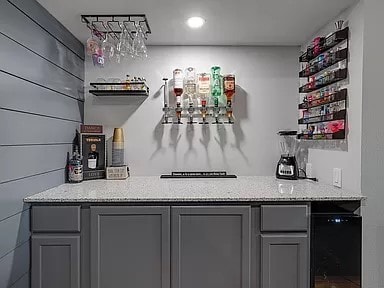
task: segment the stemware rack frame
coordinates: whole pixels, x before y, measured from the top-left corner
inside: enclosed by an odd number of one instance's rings
[[[149,25],[148,20],[145,14],[108,14],[106,15],[81,15],[81,21],[90,29],[92,33],[100,38],[104,38],[108,35],[115,39],[119,39],[119,35],[126,29],[132,34],[137,33],[137,28],[140,26],[147,40],[148,34],[151,34],[151,29]]]

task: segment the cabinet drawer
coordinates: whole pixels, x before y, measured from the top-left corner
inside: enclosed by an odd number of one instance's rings
[[[32,209],[32,232],[80,232],[80,206],[33,206]]]
[[[308,231],[308,220],[309,214],[307,205],[261,205],[261,231],[271,231],[269,232],[278,231]]]

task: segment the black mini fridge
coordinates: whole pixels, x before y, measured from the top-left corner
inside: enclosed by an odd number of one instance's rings
[[[361,273],[362,221],[361,216],[351,213],[343,213],[339,214],[327,213],[313,213],[311,220],[311,288],[361,288]]]

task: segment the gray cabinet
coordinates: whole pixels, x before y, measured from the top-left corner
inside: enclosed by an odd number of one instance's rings
[[[127,287],[156,288],[170,288],[170,207],[122,207],[91,207],[91,288]]]
[[[305,234],[286,234],[282,235],[272,234],[268,235],[261,235],[261,248],[262,252],[261,261],[261,278],[262,288],[307,288],[309,281],[308,277],[309,273],[308,253],[308,236]]]
[[[32,261],[31,265],[32,269],[31,274],[32,275],[31,284],[32,288],[80,288],[80,236],[76,235],[32,235],[32,248],[31,246],[32,256]]]
[[[130,206],[126,205],[116,206],[32,206],[32,288],[81,288],[97,288],[124,287],[155,288],[246,288],[307,288],[309,283],[309,208],[306,204],[242,206]]]
[[[249,288],[250,286],[250,215],[251,208],[241,206],[221,207],[210,206],[206,207],[178,207],[172,208],[172,288]]]

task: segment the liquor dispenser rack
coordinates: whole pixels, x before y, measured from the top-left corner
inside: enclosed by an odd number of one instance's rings
[[[131,37],[133,38],[133,35],[138,32],[138,28],[140,27],[144,34],[146,40],[151,31],[147,18],[145,14],[117,14],[115,15],[81,15],[81,20],[91,31],[95,35],[101,39],[105,39],[106,35],[110,35],[114,39],[118,40],[120,36],[124,29],[130,32]]]
[[[227,106],[219,105],[210,105],[202,106],[190,105],[187,107],[173,107],[169,105],[166,99],[168,84],[167,85],[168,78],[163,78],[164,84],[163,83],[164,95],[163,118],[162,124],[184,124],[183,119],[188,121],[186,122],[189,124],[233,124],[234,122],[233,110],[231,101],[227,101]],[[198,119],[200,121],[194,121]]]
[[[162,124],[184,124],[183,119],[187,120],[188,124],[234,124],[234,118],[232,115],[232,107],[224,106],[214,106],[210,105],[205,107],[170,107],[166,105],[163,108],[164,115]],[[178,117],[178,113],[182,114]],[[199,121],[194,121],[199,118]]]
[[[303,118],[298,119],[298,125],[307,127],[298,135],[298,139],[313,140],[325,140],[346,139],[347,103],[347,89],[341,87],[340,82],[348,78],[349,35],[349,27],[335,31],[327,37],[317,37],[307,49],[299,58],[299,63],[307,63],[299,73],[299,77],[307,79],[307,83],[299,88],[299,93],[305,94],[302,102],[297,106]]]

